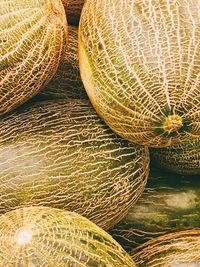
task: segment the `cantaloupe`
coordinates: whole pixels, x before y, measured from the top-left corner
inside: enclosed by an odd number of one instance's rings
[[[161,169],[182,174],[191,175],[195,175],[199,174],[200,176],[200,138],[198,139],[192,140],[188,140],[189,142],[184,145],[180,145],[175,147],[161,148],[159,148],[151,149],[151,158],[154,165],[159,167],[159,165]]]
[[[152,170],[149,176],[147,185],[142,195],[136,204],[129,210],[127,214],[119,223],[109,230],[110,234],[128,251],[132,250],[135,247],[153,238],[161,236],[169,233],[192,229],[200,229],[200,180],[198,175],[194,177],[183,176],[175,174],[168,174],[163,171]]]
[[[128,0],[100,0],[96,1],[88,0],[84,5],[80,21],[79,42],[79,54],[81,75],[86,89],[92,103],[98,113],[113,130],[124,138],[139,144],[143,144],[153,147],[162,147],[181,144],[200,136],[200,80],[199,76],[200,60],[200,2],[193,0],[170,0],[166,1]]]
[[[1,38],[0,53],[0,114],[6,113],[27,100],[33,96],[47,84],[54,75],[61,60],[63,53],[66,49],[67,41],[67,25],[65,13],[61,0],[11,0],[8,1],[4,0],[0,2],[0,34]]]
[[[84,3],[87,0],[62,0],[64,6],[66,11],[68,23],[71,25],[78,25],[81,13]]]
[[[8,213],[0,217],[0,266],[11,267],[64,267],[71,266],[82,267],[80,266],[97,267],[103,266],[112,267],[119,267],[123,266],[132,267],[136,266],[131,258],[110,235],[94,224],[85,218],[77,214],[57,209],[42,207],[28,207],[30,208],[19,209]]]
[[[183,231],[167,235],[154,239],[139,247],[131,251],[132,258],[135,260],[137,267],[200,267],[200,230],[190,230],[188,231]]]
[[[78,28],[75,26],[68,26],[68,45],[64,53],[64,57],[55,75],[52,80],[34,99],[35,100],[61,99],[70,98],[88,98],[82,82],[80,75],[78,57]]]
[[[147,148],[129,143],[113,133],[98,116],[88,101],[74,100],[55,100],[35,103],[25,108],[24,106],[1,118],[0,125],[0,214],[18,208],[31,205],[42,205],[74,211],[86,217],[106,229],[118,222],[127,212],[130,207],[137,201],[145,186],[149,169],[149,156]]]

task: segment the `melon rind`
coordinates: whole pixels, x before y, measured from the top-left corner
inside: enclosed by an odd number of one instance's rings
[[[85,4],[82,11],[79,29],[79,55],[81,76],[87,93],[97,112],[114,131],[124,138],[135,143],[156,147],[174,146],[185,143],[200,136],[200,76],[199,72],[200,62],[200,2],[193,0],[148,1],[144,0],[121,0],[119,5],[119,0],[102,0],[96,1],[88,0]],[[171,122],[168,118],[174,118]]]
[[[8,267],[16,266],[17,267],[25,266],[44,267],[55,267],[78,266],[76,267],[86,266],[90,267],[99,266],[122,267],[120,266],[135,267],[133,260],[131,258],[109,234],[85,218],[75,213],[46,207],[28,207],[10,212],[0,217],[0,230],[1,234],[0,243],[0,265]]]
[[[2,42],[0,48],[0,114],[4,114],[23,103],[34,95],[43,88],[51,79],[55,74],[67,45],[67,22],[64,8],[60,0],[29,0],[14,0],[6,1],[4,0],[0,2],[0,33]]]
[[[0,122],[0,169],[1,173],[0,180],[0,214],[21,207],[33,205],[49,206],[74,211],[88,218],[105,229],[109,228],[120,220],[126,214],[128,210],[138,199],[142,193],[146,184],[149,170],[149,154],[147,148],[127,142],[114,134],[95,112],[89,101],[77,100],[57,100],[53,101],[44,101],[32,104],[27,107],[22,107],[2,118]]]

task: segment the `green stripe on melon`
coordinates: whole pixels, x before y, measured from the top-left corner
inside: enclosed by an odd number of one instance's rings
[[[88,0],[84,5],[80,21],[79,40],[79,55],[81,75],[84,85],[92,103],[98,113],[113,130],[124,138],[139,144],[143,144],[153,147],[163,147],[181,144],[200,136],[200,95],[199,91],[200,83],[199,73],[200,61],[200,4],[194,1],[176,0],[163,1],[129,0],[104,0],[94,1]]]
[[[32,205],[40,205],[66,209],[83,215],[104,228],[109,228],[120,220],[137,200],[145,187],[149,169],[149,156],[147,148],[127,142],[114,134],[98,116],[88,101],[74,100],[62,100],[58,101],[44,101],[40,103],[36,103],[30,107],[23,107],[2,118],[0,122],[0,169],[1,173],[0,180],[0,214],[20,207]]]
[[[62,4],[60,0],[29,0],[11,0],[7,1],[3,0],[0,4],[0,23],[1,27],[0,32],[1,37],[0,56],[0,114],[6,113],[30,98],[43,88],[48,83],[55,73],[57,69],[66,48],[67,38],[67,28],[65,12]]]
[[[131,258],[110,235],[94,224],[85,218],[77,214],[71,212],[45,207],[27,207],[29,208],[20,209],[10,212],[0,217],[0,265],[8,267],[26,267],[30,266],[39,267],[45,266],[52,267],[80,266],[96,267],[105,266],[116,267],[120,266],[134,267],[135,265]]]
[[[137,267],[200,267],[200,230],[190,230],[188,231],[183,231],[175,233],[170,234],[156,238],[137,248],[131,251],[131,257],[135,260]]]
[[[149,176],[147,185],[142,195],[136,204],[130,209],[125,217],[115,226],[108,231],[128,252],[134,247],[156,237],[169,233],[192,229],[200,229],[200,181],[199,176],[191,177],[178,176],[175,174],[169,174],[156,170],[152,170]]]

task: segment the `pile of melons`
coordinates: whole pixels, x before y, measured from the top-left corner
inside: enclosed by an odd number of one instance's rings
[[[200,267],[200,0],[62,0],[0,0],[0,187],[0,267],[123,267],[181,267]]]

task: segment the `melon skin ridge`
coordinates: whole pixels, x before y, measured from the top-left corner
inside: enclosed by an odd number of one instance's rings
[[[117,0],[102,0],[96,1],[88,0],[83,7],[79,29],[79,55],[81,75],[87,93],[96,110],[104,120],[117,134],[130,141],[152,147],[162,147],[173,146],[186,143],[188,139],[192,140],[200,136],[200,99],[199,86],[200,46],[199,42],[200,36],[199,14],[200,6],[193,0],[186,1],[182,0],[158,1],[122,0],[119,5]],[[170,122],[169,118],[175,119]]]
[[[130,254],[138,267],[162,267],[177,266],[198,267],[200,264],[200,230],[190,230],[186,231],[183,231],[166,235],[158,238],[156,238],[137,248],[132,250]]]
[[[80,99],[88,99],[87,95],[82,82],[80,75],[79,65],[78,58],[78,27],[69,25],[68,28],[68,45],[64,53],[64,56],[55,75],[48,85],[36,96],[31,100],[37,101],[55,99],[75,98]]]
[[[99,266],[118,267],[116,266],[136,267],[131,258],[112,237],[100,228],[85,218],[75,213],[46,207],[28,207],[10,212],[0,217],[0,229],[1,233],[0,244],[0,265],[8,267],[25,267],[29,266],[40,267],[55,267],[78,266],[76,267],[86,266],[90,267]]]
[[[21,207],[33,205],[39,205],[65,209],[79,213],[105,229],[109,228],[119,221],[127,212],[130,207],[136,202],[142,193],[146,184],[149,170],[149,153],[146,147],[132,144],[115,135],[99,117],[89,102],[85,100],[57,100],[53,101],[44,101],[24,106],[1,118],[0,129],[0,168],[1,172],[0,183],[0,214]]]
[[[136,204],[131,208],[123,219],[109,231],[113,238],[117,240],[124,249],[129,252],[134,248],[154,238],[174,232],[189,230],[200,229],[200,180],[198,175],[191,177],[168,173],[163,173],[163,170],[153,169],[150,173],[147,184],[142,195]]]
[[[174,172],[179,174],[188,175],[195,175],[200,174],[200,139],[194,139],[196,140],[192,140],[184,145],[180,145],[175,147],[161,148],[150,149],[151,154],[151,158],[153,165],[171,172]]]
[[[0,21],[1,27],[0,33],[3,42],[0,48],[0,115],[10,111],[29,99],[42,89],[49,82],[56,72],[67,46],[67,23],[64,8],[60,0],[42,0],[44,1],[32,0],[28,1],[24,0],[17,0],[5,1],[1,1]]]

